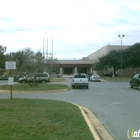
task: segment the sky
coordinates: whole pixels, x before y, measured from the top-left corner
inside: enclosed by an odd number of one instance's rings
[[[35,52],[41,51],[42,53],[47,54],[47,43],[48,45],[48,53],[52,53],[52,45],[53,47],[53,56],[59,60],[78,60],[83,58],[81,57],[86,57],[92,53],[105,46],[109,44],[112,45],[121,45],[121,40],[117,35],[126,35],[122,40],[122,45],[132,45],[139,42],[140,36],[140,0],[0,0],[0,45],[3,45],[7,47],[6,53],[15,52],[21,51],[26,48],[30,48]],[[53,46],[52,43],[52,37],[53,39]]]

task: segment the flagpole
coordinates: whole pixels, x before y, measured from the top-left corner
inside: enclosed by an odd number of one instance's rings
[[[43,39],[43,57],[44,55],[44,37]]]
[[[47,53],[46,51],[47,58],[48,60],[48,36],[47,38],[47,45],[46,43],[47,50],[46,48]]]
[[[53,36],[52,38],[52,60],[53,58]]]

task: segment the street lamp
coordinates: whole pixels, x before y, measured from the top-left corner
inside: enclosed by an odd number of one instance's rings
[[[122,69],[122,41],[123,37],[125,37],[124,33],[123,35],[118,35],[118,36],[121,40],[121,71]],[[122,78],[121,79],[122,81]]]
[[[5,53],[6,51],[6,46],[2,45],[0,45],[0,53]]]

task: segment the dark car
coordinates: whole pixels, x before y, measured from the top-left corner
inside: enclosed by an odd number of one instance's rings
[[[136,87],[138,87],[140,90],[140,73],[137,74],[136,73],[130,82],[130,86],[131,88]]]

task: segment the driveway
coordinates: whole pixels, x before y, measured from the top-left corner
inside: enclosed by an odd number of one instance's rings
[[[0,85],[4,85],[8,84],[8,80],[0,80]]]
[[[129,87],[129,83],[125,82],[109,82],[103,81],[101,82],[90,82],[89,85],[89,89],[78,89],[70,90],[66,92],[48,93],[17,93],[13,93],[13,98],[30,98],[45,99],[49,99],[65,101],[81,105],[86,107],[90,109],[98,118],[111,135],[117,140],[127,140],[127,133],[128,129],[133,128],[137,131],[140,129],[140,108],[139,110],[140,104],[140,91],[137,89],[130,89]],[[10,93],[0,93],[0,98],[10,98]],[[66,82],[69,86],[70,84],[70,80],[68,77]]]

